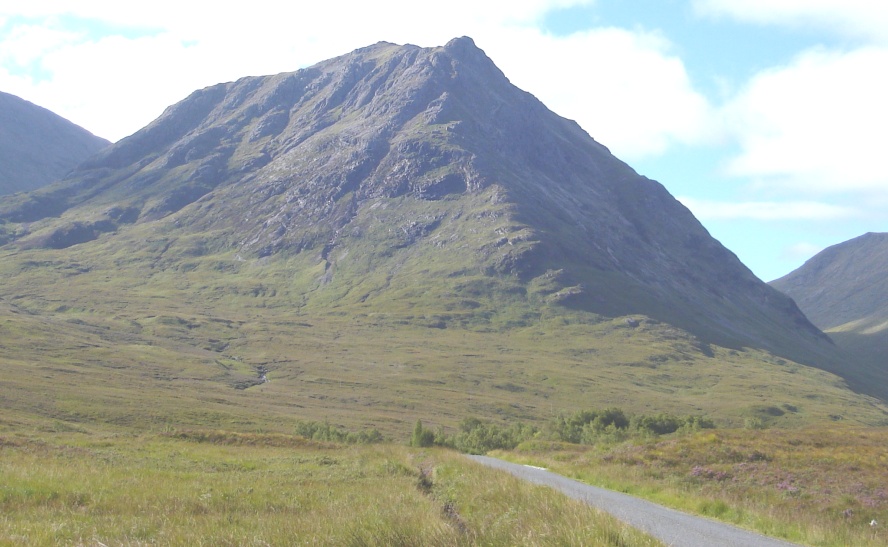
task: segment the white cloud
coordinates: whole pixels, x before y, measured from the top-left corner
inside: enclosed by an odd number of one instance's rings
[[[888,48],[866,47],[849,52],[809,51],[801,55],[789,66],[769,70],[756,75],[725,109],[725,119],[739,142],[742,152],[728,164],[728,173],[735,176],[758,178],[778,192],[784,190],[814,194],[888,190],[888,173],[883,167],[883,157],[888,145],[888,111],[885,101],[888,96],[888,82],[880,68],[888,66]]]
[[[100,136],[115,139],[128,135],[146,124],[161,113],[164,107],[183,98],[191,91],[204,85],[196,71],[199,60],[177,41],[166,35],[133,39],[112,36],[92,41],[75,41],[55,47],[41,57],[38,78],[31,78],[29,73],[17,74],[0,68],[0,89],[17,95],[54,111]]]
[[[872,41],[888,42],[888,3],[881,0],[694,0],[695,7],[701,14],[720,16],[727,16],[746,22],[794,27],[805,26],[813,26],[819,29],[854,37],[863,36]]]
[[[713,138],[716,133],[713,108],[702,94],[694,90],[682,61],[669,53],[670,45],[660,34],[612,28],[599,28],[562,37],[555,37],[528,29],[503,36],[493,41],[487,51],[516,85],[534,94],[557,113],[576,120],[597,140],[611,149],[616,155],[628,160],[661,154],[675,143],[699,144]]]
[[[43,56],[68,43],[78,40],[78,34],[70,32],[34,25],[22,25],[13,29],[2,41],[4,47],[0,52],[0,64],[26,69],[31,65],[40,60]]]
[[[858,214],[857,210],[849,207],[809,201],[783,202],[762,201],[732,202],[704,200],[690,197],[678,197],[677,199],[692,211],[699,220],[728,220],[751,219],[765,221],[788,220],[833,220],[853,217]]]

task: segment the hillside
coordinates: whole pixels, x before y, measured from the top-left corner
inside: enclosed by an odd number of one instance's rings
[[[581,129],[514,86],[470,39],[461,37],[437,48],[377,44],[296,72],[243,79],[196,91],[144,129],[102,151],[56,184],[0,203],[6,244],[0,251],[5,359],[19,367],[3,381],[17,388],[16,405],[67,420],[89,419],[125,424],[176,422],[282,428],[303,417],[396,429],[418,417],[447,426],[468,414],[535,421],[578,405],[627,405],[640,411],[704,412],[733,423],[750,417],[793,423],[836,418],[879,424],[885,415],[877,401],[851,392],[834,371],[854,380],[830,340],[805,318],[790,299],[758,280],[658,183],[639,175]],[[64,381],[79,386],[75,393],[62,389]]]
[[[79,163],[109,144],[107,140],[95,136],[82,128],[47,110],[10,94],[0,92],[0,195],[36,189],[63,177]]]
[[[829,247],[806,262],[802,267],[770,284],[793,298],[808,317],[819,327],[828,332],[837,343],[861,356],[875,368],[883,369],[888,351],[888,278],[884,274],[888,269],[888,233],[868,233],[857,238]]]

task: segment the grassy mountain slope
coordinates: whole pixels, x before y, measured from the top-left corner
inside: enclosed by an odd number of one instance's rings
[[[36,189],[63,177],[78,164],[110,143],[100,138],[47,110],[10,94],[0,92],[0,195]]]
[[[455,327],[449,314],[417,314],[408,306],[381,311],[366,304],[325,308],[300,305],[301,290],[289,295],[287,281],[300,285],[291,272],[303,270],[293,261],[266,264],[198,258],[174,270],[150,271],[124,247],[109,256],[107,248],[82,246],[76,264],[57,258],[68,253],[29,250],[25,263],[0,260],[4,284],[2,323],[3,390],[6,409],[50,417],[67,423],[96,422],[135,427],[200,427],[291,432],[297,420],[325,420],[352,427],[376,427],[388,434],[402,434],[418,417],[431,426],[452,426],[467,415],[534,422],[583,407],[619,406],[636,411],[709,415],[724,423],[742,424],[747,417],[785,425],[841,419],[858,423],[882,423],[885,415],[878,402],[851,392],[839,377],[754,350],[731,350],[704,344],[681,330],[645,317],[596,318],[585,314],[552,313],[524,326],[469,322]],[[520,306],[505,309],[523,320]]]

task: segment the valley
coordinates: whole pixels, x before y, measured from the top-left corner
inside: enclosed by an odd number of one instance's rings
[[[444,442],[470,423],[491,432],[519,425],[529,434],[498,454],[787,539],[815,545],[883,545],[882,528],[865,528],[868,519],[888,522],[882,467],[888,412],[888,371],[882,363],[883,285],[861,300],[876,307],[828,320],[837,300],[811,304],[835,276],[806,287],[763,283],[659,183],[641,176],[583,130],[513,85],[469,37],[433,49],[381,42],[291,73],[245,78],[197,90],[140,131],[102,150],[48,186],[0,199],[0,502],[4,523],[0,544],[282,544],[291,542],[366,545],[410,544],[419,536],[432,545],[513,544],[657,545],[656,541],[583,505],[473,465]],[[553,435],[551,424],[585,411],[619,409],[636,421],[689,417],[677,431],[584,426],[581,445]],[[841,302],[860,288],[852,284],[835,297]]]

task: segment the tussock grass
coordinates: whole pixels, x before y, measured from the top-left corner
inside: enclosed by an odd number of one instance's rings
[[[580,408],[617,406],[646,414],[706,415],[722,425],[742,425],[750,415],[769,424],[794,426],[835,417],[858,423],[877,424],[886,419],[884,409],[871,399],[852,393],[838,377],[752,350],[738,351],[712,347],[709,357],[696,348],[694,339],[670,326],[646,321],[634,329],[623,321],[557,316],[542,319],[533,326],[507,329],[459,327],[429,328],[434,319],[393,311],[385,315],[360,310],[303,313],[272,298],[249,297],[248,301],[197,303],[184,293],[171,292],[155,299],[152,290],[133,286],[124,304],[86,279],[60,283],[39,296],[10,281],[6,294],[21,290],[21,298],[0,298],[0,357],[3,369],[0,390],[7,408],[80,426],[91,423],[152,429],[215,429],[292,434],[301,420],[317,421],[352,430],[376,429],[389,438],[404,438],[417,418],[430,427],[454,428],[467,415],[509,423],[515,421],[537,424]],[[780,407],[782,415],[754,415],[760,408]],[[266,371],[268,383],[260,383],[260,370]]]
[[[169,433],[165,435],[175,438],[194,442],[238,446],[257,446],[291,448],[334,448],[338,445],[316,441],[297,436],[273,434],[242,433],[226,431],[215,431],[183,430]]]
[[[21,434],[0,437],[0,544],[69,545],[386,545],[658,545],[653,540],[548,489],[526,485],[506,475],[479,466],[454,453],[437,450],[417,451],[394,445],[350,447],[304,443],[281,443],[278,436],[255,437],[255,442],[228,443],[243,436],[213,433],[214,443],[199,435],[148,435],[62,434],[37,436]],[[429,477],[427,487],[419,487],[422,472]]]
[[[491,230],[511,230],[507,216],[480,215],[476,232],[460,235],[479,240],[443,254],[431,251],[463,240],[448,238],[459,223],[445,220],[466,213],[458,202],[407,201],[419,227],[436,220],[443,206],[447,214],[435,236],[402,246],[404,233],[385,221],[399,203],[383,204],[361,221],[366,237],[351,233],[332,258],[321,260],[319,251],[265,259],[247,258],[212,247],[216,233],[184,234],[168,221],[132,226],[109,238],[63,250],[0,250],[0,391],[7,408],[79,426],[92,423],[142,429],[215,429],[292,434],[300,421],[326,422],[352,431],[377,429],[384,437],[402,438],[417,418],[431,428],[453,428],[468,415],[506,424],[517,421],[535,424],[581,408],[618,406],[642,414],[706,415],[722,425],[742,425],[748,417],[773,425],[796,426],[833,418],[864,424],[885,424],[887,416],[883,403],[855,393],[837,376],[751,349],[723,348],[704,343],[681,330],[642,315],[609,318],[552,303],[557,271],[526,285],[513,275],[481,273],[471,255]],[[756,416],[757,408],[785,407],[781,415]],[[196,252],[196,239],[206,239],[207,253]]]
[[[792,430],[778,429],[756,430],[709,430],[687,435],[587,447],[553,442],[528,442],[505,456],[510,459],[542,466],[583,481],[644,497],[668,506],[718,519],[803,544],[831,546],[888,544],[888,429],[822,425]]]

